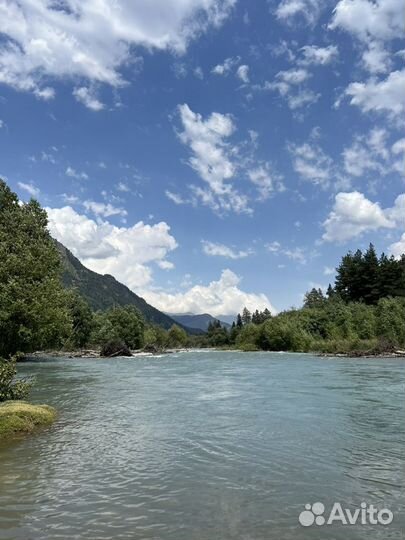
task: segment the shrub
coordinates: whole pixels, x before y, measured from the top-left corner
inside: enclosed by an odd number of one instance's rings
[[[16,362],[16,357],[6,360],[0,358],[0,402],[11,400],[20,400],[25,398],[28,394],[32,386],[32,381],[24,380],[14,380],[17,373]]]

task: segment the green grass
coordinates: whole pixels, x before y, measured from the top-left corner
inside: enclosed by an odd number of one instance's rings
[[[31,433],[40,427],[48,426],[53,423],[56,418],[56,411],[52,407],[45,405],[35,405],[20,401],[7,401],[0,405],[0,440],[11,437],[18,434]]]

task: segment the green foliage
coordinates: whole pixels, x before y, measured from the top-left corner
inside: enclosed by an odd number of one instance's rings
[[[343,257],[340,265],[337,270],[337,274],[335,286],[335,292],[340,295],[343,300],[347,302],[362,302],[373,305],[377,304],[380,299],[391,296],[396,297],[400,296],[405,298],[405,254],[399,261],[392,257],[389,258],[383,253],[379,259],[374,247],[371,243],[368,249],[364,254],[359,249],[353,254],[349,253]]]
[[[11,400],[20,400],[26,398],[32,386],[32,381],[22,380],[14,380],[17,373],[16,362],[16,358],[14,357],[6,361],[0,357],[0,402]]]
[[[139,311],[134,306],[127,306],[123,307],[115,307],[103,312],[99,312],[94,315],[94,321],[93,332],[90,340],[94,343],[105,345],[111,342],[122,342],[131,349],[139,349],[143,347],[144,341],[144,321]]]
[[[181,328],[175,324],[168,330],[167,341],[167,345],[170,347],[184,347],[188,341],[188,337],[186,332]]]
[[[263,324],[260,332],[259,343],[261,349],[273,351],[308,351],[311,342],[311,338],[304,328],[296,323],[299,321],[290,320],[286,315],[275,317]]]
[[[321,289],[319,289],[313,288],[312,290],[306,293],[304,301],[304,307],[307,308],[313,308],[322,307],[325,305],[326,299]]]
[[[66,344],[66,347],[82,348],[89,342],[94,323],[93,318],[93,312],[88,304],[77,292],[73,290],[69,292],[68,305],[72,326],[70,335]]]
[[[4,182],[0,180],[0,355],[8,357],[18,351],[26,352],[51,347],[59,347],[69,334],[70,322],[66,299],[66,293],[60,282],[60,261],[58,253],[47,229],[47,218],[46,213],[35,200],[20,204],[17,197]]]

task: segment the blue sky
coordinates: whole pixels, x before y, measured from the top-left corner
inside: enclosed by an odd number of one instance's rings
[[[334,277],[333,270],[345,252],[374,242],[379,249],[398,256],[405,251],[405,138],[404,129],[405,95],[405,7],[402,0],[294,0],[249,2],[240,0],[120,0],[0,1],[0,173],[25,201],[33,194],[48,209],[51,232],[89,267],[101,273],[110,273],[161,310],[172,312],[209,312],[216,316],[237,313],[243,306],[280,309],[301,305],[303,293],[313,286],[326,286]]]

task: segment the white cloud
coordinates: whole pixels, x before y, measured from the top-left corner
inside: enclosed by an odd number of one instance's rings
[[[377,173],[380,175],[384,175],[391,171],[388,162],[390,155],[386,145],[388,134],[385,129],[374,128],[366,135],[356,136],[351,146],[344,149],[343,154],[344,168],[347,173],[356,177],[360,177],[369,172]]]
[[[281,176],[275,173],[272,169],[269,163],[262,163],[247,172],[249,179],[257,188],[259,195],[259,199],[263,201],[268,199],[272,195],[274,191],[283,191],[284,187]]]
[[[318,18],[322,7],[327,2],[324,0],[282,0],[277,7],[276,14],[277,18],[288,22],[297,18],[298,17],[304,18],[308,24],[314,24]]]
[[[40,193],[40,191],[34,184],[30,183],[18,182],[18,184],[19,188],[27,192],[28,193],[33,197],[38,197]]]
[[[0,119],[0,129],[4,128],[6,124],[5,124],[3,120]]]
[[[66,176],[68,176],[77,179],[81,179],[85,180],[88,179],[88,175],[84,172],[79,172],[70,166],[68,166],[65,172]]]
[[[165,193],[166,197],[177,205],[185,204],[189,201],[184,200],[182,196],[176,193],[174,193],[168,190],[166,190]]]
[[[91,212],[98,216],[106,217],[110,217],[115,215],[119,215],[123,217],[127,216],[127,211],[124,209],[119,207],[115,207],[109,203],[107,204],[88,200],[83,202],[83,206],[84,206],[86,210]]]
[[[236,128],[230,115],[213,112],[205,121],[201,115],[192,111],[187,104],[179,105],[180,118],[184,129],[179,135],[181,141],[190,148],[192,154],[188,161],[189,166],[207,183],[207,188],[193,187],[194,194],[197,198],[217,212],[235,211],[236,213],[249,212],[247,197],[237,192],[231,183],[236,171],[237,167],[233,159],[237,149],[228,143],[227,139],[233,134]]]
[[[392,154],[396,157],[393,165],[393,169],[401,175],[405,175],[405,137],[395,142],[392,146]]]
[[[340,0],[335,7],[333,19],[329,27],[332,29],[340,28],[354,35],[359,39],[366,42],[371,39],[386,40],[403,37],[405,29],[405,4],[400,0]]]
[[[338,56],[338,50],[337,46],[332,45],[325,47],[318,47],[314,45],[310,46],[305,46],[300,49],[303,53],[303,59],[299,62],[304,65],[326,65],[336,60]]]
[[[154,306],[163,311],[171,313],[209,313],[214,316],[227,315],[234,315],[242,310],[244,306],[251,310],[269,308],[272,312],[276,311],[265,294],[255,294],[242,291],[239,287],[241,278],[228,269],[222,271],[221,276],[218,281],[213,281],[206,285],[196,285],[182,293],[173,294],[157,291],[147,291],[144,296]]]
[[[251,251],[241,250],[237,251],[225,245],[204,240],[202,240],[203,251],[206,255],[211,256],[219,256],[235,260],[247,257],[252,253]]]
[[[45,78],[79,78],[120,87],[124,82],[119,70],[122,65],[135,60],[132,51],[134,46],[142,46],[148,49],[172,50],[180,54],[186,50],[188,43],[210,27],[219,27],[228,15],[236,0],[157,0],[153,2],[149,0],[117,0],[113,2],[106,0],[68,0],[53,2],[46,0],[1,1],[0,3],[0,31],[4,37],[0,49],[0,82],[21,90],[34,92],[39,98],[46,99],[53,97],[53,90],[42,83]]]
[[[350,103],[359,107],[362,112],[384,112],[391,116],[403,114],[405,110],[405,101],[403,97],[405,85],[405,70],[391,72],[386,79],[379,81],[373,78],[364,83],[360,82],[351,83],[346,90],[345,94],[350,97]]]
[[[66,206],[62,208],[47,208],[49,219],[49,227],[51,235],[68,247],[89,269],[102,274],[110,274],[136,292],[142,292],[144,287],[152,283],[152,271],[151,264],[155,263],[162,267],[167,267],[167,255],[177,247],[176,240],[170,234],[170,228],[164,221],[150,226],[140,221],[131,227],[118,227],[100,219],[96,221],[78,213],[70,207]]]
[[[236,74],[239,79],[246,84],[249,83],[249,66],[247,65],[242,65],[238,67]]]
[[[395,255],[393,256],[399,259],[405,254],[405,232],[401,237],[399,241],[394,243],[389,246],[388,250],[390,254]]]
[[[293,168],[302,178],[324,188],[328,187],[334,174],[333,160],[323,152],[319,145],[306,143],[299,145],[290,143],[288,147],[293,159]]]
[[[365,68],[372,74],[385,73],[389,70],[392,64],[389,51],[385,49],[383,45],[379,42],[370,42],[367,49],[363,52],[362,59]]]
[[[214,67],[211,71],[213,74],[223,76],[227,76],[231,71],[240,61],[240,57],[230,57],[225,59],[223,63],[215,66]]]
[[[283,255],[292,260],[304,265],[307,263],[307,258],[306,249],[298,247],[292,248],[284,248],[278,241],[274,241],[266,246],[267,251],[276,255]]]
[[[119,182],[116,187],[117,190],[125,193],[130,192],[130,189],[128,185],[124,182]]]
[[[405,206],[405,195],[398,196],[392,208],[382,209],[379,203],[368,200],[362,193],[357,192],[341,193],[336,194],[335,202],[332,210],[327,219],[323,224],[325,231],[323,235],[323,240],[330,242],[343,242],[359,236],[366,232],[387,228],[392,229],[399,226],[401,217],[403,221]]]
[[[94,90],[86,87],[80,87],[73,90],[73,94],[77,101],[81,103],[89,109],[97,112],[104,109],[104,105],[96,96]]]
[[[311,90],[306,88],[302,88],[302,84],[309,79],[312,75],[309,71],[301,67],[278,72],[274,81],[272,82],[266,81],[263,88],[265,90],[276,91],[286,100],[288,105],[291,110],[295,110],[302,107],[311,105],[317,102],[320,97],[320,94],[316,94]]]

